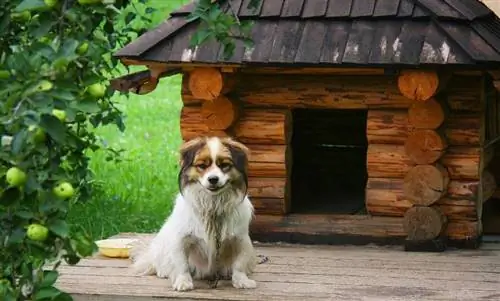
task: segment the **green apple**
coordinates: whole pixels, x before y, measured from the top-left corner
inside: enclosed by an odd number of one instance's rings
[[[89,46],[88,42],[84,42],[78,46],[76,50],[76,53],[80,55],[84,55],[88,50]]]
[[[106,86],[100,83],[95,83],[89,86],[88,86],[87,90],[89,94],[96,98],[101,98],[105,95],[106,91]]]
[[[66,112],[64,110],[54,109],[52,111],[52,115],[53,115],[57,118],[62,122],[64,122],[66,119]]]
[[[46,137],[44,130],[37,126],[33,125],[29,126],[28,130],[33,133],[33,137],[35,142],[40,143],[45,141]]]
[[[21,186],[26,182],[27,178],[27,177],[26,173],[17,167],[11,167],[6,173],[6,179],[7,183],[11,186],[17,187]]]
[[[72,185],[70,183],[66,182],[62,182],[53,188],[53,192],[58,198],[62,199],[66,199],[72,197],[74,194],[74,189]]]
[[[38,224],[30,224],[27,230],[27,236],[30,240],[37,241],[44,241],[47,239],[49,232],[48,228],[42,225]]]
[[[25,22],[30,20],[31,16],[31,15],[30,11],[26,10],[25,11],[17,13],[17,12],[11,14],[11,18],[14,20],[21,21]]]
[[[53,84],[51,81],[45,80],[43,80],[39,82],[37,89],[40,91],[48,91],[52,89],[54,85]]]
[[[0,70],[0,79],[8,79],[10,76],[11,75],[9,71],[7,70]]]
[[[58,0],[44,0],[45,5],[52,8],[53,7],[57,5],[58,4]]]

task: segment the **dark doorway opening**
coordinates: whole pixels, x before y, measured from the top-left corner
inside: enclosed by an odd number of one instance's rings
[[[367,178],[366,159],[368,143],[366,137],[367,110],[296,109],[291,112],[293,116],[293,134],[291,142],[292,154],[293,159],[291,181],[291,212],[296,213],[351,214],[366,214],[365,207],[365,189]]]

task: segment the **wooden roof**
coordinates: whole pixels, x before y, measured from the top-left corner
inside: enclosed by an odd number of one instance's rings
[[[251,49],[238,42],[233,56],[226,61],[223,57],[220,43],[208,42],[193,50],[189,50],[189,41],[199,22],[188,22],[185,18],[195,6],[191,3],[172,13],[168,19],[156,28],[149,31],[117,52],[115,56],[134,60],[170,63],[226,63],[252,65],[268,64],[285,66],[290,64],[317,65],[411,65],[446,64],[475,66],[485,64],[490,68],[500,62],[500,20],[488,7],[478,0],[268,0],[262,0],[259,8],[255,11],[247,9],[248,0],[231,0],[241,19],[250,19],[255,21],[252,33],[255,44]]]

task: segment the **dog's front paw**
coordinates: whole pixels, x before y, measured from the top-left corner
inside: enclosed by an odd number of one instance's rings
[[[194,285],[191,276],[187,275],[179,275],[173,282],[172,286],[174,290],[179,291],[187,291],[192,290],[194,289]]]
[[[255,280],[249,279],[245,274],[241,273],[235,273],[232,278],[232,284],[234,288],[241,289],[251,289],[256,288],[257,285]]]

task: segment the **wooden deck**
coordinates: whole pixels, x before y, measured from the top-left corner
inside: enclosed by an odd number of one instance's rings
[[[399,300],[500,300],[500,244],[485,244],[478,250],[451,250],[441,253],[406,253],[400,247],[352,246],[312,246],[266,245],[256,244],[259,254],[267,256],[270,260],[258,266],[256,273],[251,277],[259,283],[256,290],[235,290],[228,281],[222,281],[216,289],[209,289],[205,282],[196,282],[194,291],[181,293],[173,291],[168,280],[154,277],[141,277],[133,275],[129,268],[129,260],[103,258],[99,256],[83,260],[76,266],[61,265],[58,287],[72,294],[76,301],[144,300],[282,300],[286,301],[319,300],[378,300],[382,301]]]

